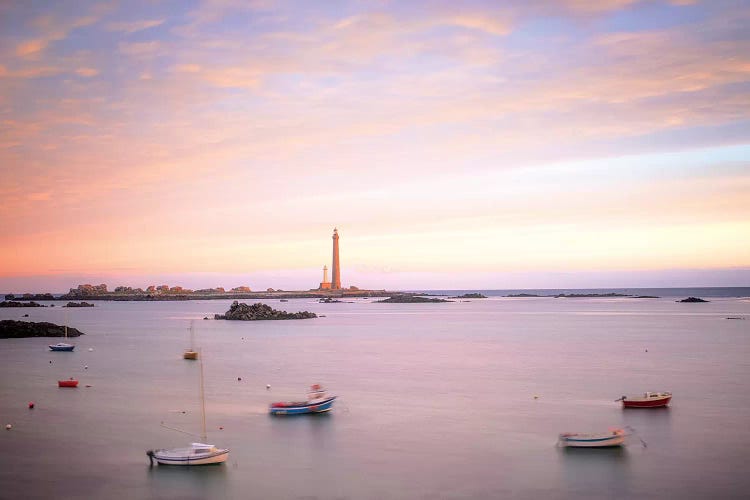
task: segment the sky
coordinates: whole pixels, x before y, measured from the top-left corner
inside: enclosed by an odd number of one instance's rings
[[[750,286],[750,7],[750,1],[698,0],[378,1],[184,0],[15,2],[0,0],[0,292],[61,292],[80,283],[137,286],[165,283],[193,288],[246,286],[295,290],[318,287],[324,264],[331,268],[331,233],[339,228],[343,285],[374,289],[701,286]]]

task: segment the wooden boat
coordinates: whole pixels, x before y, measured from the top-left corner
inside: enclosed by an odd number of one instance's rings
[[[584,434],[586,433],[560,433],[558,442],[560,446],[567,447],[576,447],[595,448],[619,446],[623,446],[626,436],[626,432],[622,429],[615,429],[608,432]]]
[[[194,348],[194,324],[192,320],[191,321],[190,331],[191,335],[190,348],[185,350],[183,354],[183,359],[194,360],[198,359],[198,352]]]
[[[201,442],[197,442],[191,443],[189,447],[151,450],[146,452],[152,466],[154,460],[161,465],[176,465],[185,466],[219,464],[224,463],[228,459],[229,449],[219,448],[211,444],[204,444],[207,439],[206,434],[205,401],[202,357],[198,356],[200,363],[200,391],[201,405],[202,425]],[[183,432],[178,429],[172,429]]]
[[[667,406],[671,400],[672,394],[669,392],[647,392],[637,395],[625,395],[615,401],[622,401],[623,408],[654,408]]]
[[[330,411],[337,396],[328,396],[322,386],[318,384],[311,385],[307,401],[291,402],[280,402],[272,403],[269,407],[269,413],[273,415],[291,415],[317,413],[322,413]]]
[[[79,381],[71,377],[70,379],[66,380],[58,380],[58,387],[65,387],[74,388],[78,386]]]

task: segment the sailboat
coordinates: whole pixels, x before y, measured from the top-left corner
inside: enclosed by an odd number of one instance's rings
[[[191,320],[190,331],[190,348],[185,350],[183,354],[184,359],[192,360],[196,360],[198,357],[198,352],[194,348],[194,322],[195,321]]]
[[[214,445],[204,443],[207,441],[206,430],[205,403],[203,372],[202,356],[199,356],[200,362],[200,389],[201,403],[202,425],[201,442],[196,442],[192,443],[187,447],[167,449],[147,450],[147,455],[152,466],[155,459],[160,465],[200,465],[219,464],[224,462],[228,459],[229,449],[218,448]]]
[[[75,345],[65,342],[61,342],[48,346],[50,350],[55,351],[74,351]],[[68,336],[67,331],[68,330],[67,323],[67,313],[65,317],[64,334],[66,341]]]

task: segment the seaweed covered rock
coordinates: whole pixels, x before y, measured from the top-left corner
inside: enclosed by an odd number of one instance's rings
[[[47,322],[33,322],[9,320],[2,320],[0,323],[0,338],[48,337],[65,337],[65,327]],[[84,334],[75,328],[67,327],[67,337],[76,337]]]
[[[223,315],[216,314],[213,318],[217,319],[251,321],[264,320],[278,320],[301,319],[316,318],[317,314],[306,311],[291,313],[274,309],[267,305],[262,303],[257,303],[250,305],[234,301],[227,312]]]

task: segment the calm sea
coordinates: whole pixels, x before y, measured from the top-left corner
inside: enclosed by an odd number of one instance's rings
[[[311,310],[326,317],[302,321],[240,322],[201,320],[227,310],[231,301],[147,302],[98,302],[90,308],[0,309],[0,319],[64,322],[83,331],[74,353],[52,353],[46,347],[53,339],[0,339],[0,425],[13,424],[12,430],[0,430],[0,498],[247,498],[270,499],[699,498],[746,498],[750,492],[750,388],[750,300],[747,292],[715,297],[702,304],[676,303],[675,298],[698,293],[657,293],[637,291],[659,299],[609,298],[504,298],[500,292],[487,299],[434,304],[379,304],[368,298],[343,303],[321,304],[309,299],[265,302],[288,311]],[[203,350],[209,442],[232,449],[224,466],[189,468],[150,466],[145,452],[150,448],[181,446],[198,439],[162,426],[200,433],[199,364],[181,359],[182,350],[189,345],[189,320],[195,319],[196,344]],[[268,402],[302,398],[310,383],[322,383],[341,398],[330,415],[271,418],[266,412]],[[636,432],[623,450],[566,450],[555,447],[557,434],[564,431],[595,431],[630,425]],[[623,410],[614,398],[647,390],[672,390],[675,399],[667,410]],[[73,376],[81,380],[79,389],[58,389],[56,380]]]

